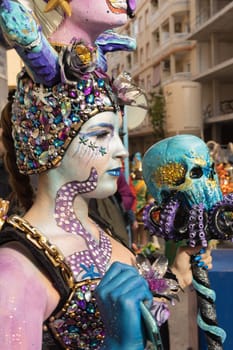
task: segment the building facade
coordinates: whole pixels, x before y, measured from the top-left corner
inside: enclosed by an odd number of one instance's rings
[[[231,96],[233,53],[231,30],[233,25],[232,19],[233,1],[217,0],[139,0],[135,18],[129,21],[126,26],[120,28],[120,33],[135,37],[137,41],[137,51],[131,52],[109,53],[109,73],[114,77],[121,71],[125,70],[131,74],[134,81],[149,94],[153,91],[157,93],[162,92],[165,102],[166,115],[164,124],[165,136],[170,136],[182,133],[190,133],[202,137],[207,141],[212,139],[222,144],[231,142],[230,126],[232,122],[231,107]],[[141,125],[129,132],[129,152],[133,153],[139,150],[143,153],[148,147],[156,141],[148,114]]]
[[[196,61],[196,65],[192,77],[193,81],[199,82],[202,87],[202,106],[204,131],[205,139],[211,139],[216,141],[224,146],[233,141],[233,38],[232,34],[233,30],[233,1],[227,0],[191,0],[190,5],[190,24],[191,32],[189,39],[196,41],[195,53]]]

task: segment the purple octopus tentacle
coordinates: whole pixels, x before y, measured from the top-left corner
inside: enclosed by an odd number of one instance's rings
[[[111,242],[108,236],[99,228],[100,236],[98,243],[92,236],[91,233],[87,231],[76,216],[73,205],[75,197],[80,193],[86,193],[96,188],[97,180],[98,176],[96,170],[93,168],[88,179],[83,182],[74,181],[67,183],[61,187],[57,193],[55,207],[55,218],[57,225],[63,229],[66,232],[75,234],[81,237],[85,240],[87,246],[87,250],[75,253],[68,257],[67,260],[70,264],[75,276],[79,274],[83,267],[90,268],[93,263],[97,270],[95,274],[99,273],[102,275],[105,273],[107,264],[109,263],[111,256],[112,249]]]
[[[147,228],[151,235],[155,235],[163,238],[166,240],[175,239],[176,234],[174,228],[174,223],[178,208],[179,208],[180,204],[178,200],[171,199],[164,207],[160,207],[155,203],[148,205],[144,208],[143,215],[143,220],[145,228]],[[158,222],[154,217],[155,213],[159,217]]]
[[[207,241],[207,233],[205,229],[204,216],[204,206],[201,202],[200,204],[194,205],[192,206],[190,211],[188,227],[189,229],[189,246],[194,247],[199,244],[206,248],[208,244]]]
[[[216,239],[229,240],[233,241],[233,193],[224,196],[222,201],[217,202],[211,209],[209,213],[209,228]]]
[[[178,208],[179,208],[180,204],[178,200],[171,199],[164,207],[162,211],[161,212],[160,218],[160,222],[162,229],[164,233],[164,238],[167,240],[175,239],[176,237],[176,235],[174,229],[174,223]]]
[[[232,204],[233,206],[233,193],[229,193],[229,194],[224,195],[223,199],[223,203]]]
[[[158,225],[154,219],[153,221],[153,213],[157,212],[158,216],[159,214],[160,209],[159,207],[156,203],[153,203],[146,205],[143,210],[142,219],[144,224],[145,230],[146,228],[149,232],[151,236],[154,235],[159,237],[163,237],[163,233],[159,223]]]

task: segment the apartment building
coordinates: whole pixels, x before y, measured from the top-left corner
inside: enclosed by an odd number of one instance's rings
[[[201,100],[203,115],[204,135],[207,140],[212,139],[223,145],[227,145],[228,143],[233,141],[233,34],[233,1],[227,0],[190,0],[190,23],[191,33],[188,39],[196,41],[195,53],[196,61],[195,70],[192,77],[193,81],[201,83],[202,89],[202,98]]]
[[[166,107],[165,130],[165,135],[170,136],[182,133],[190,133],[202,137],[207,141],[212,139],[220,143],[226,143],[231,141],[230,126],[232,122],[231,105],[231,96],[233,52],[231,29],[233,25],[232,21],[233,1],[220,0],[139,0],[135,18],[129,21],[126,26],[120,28],[120,33],[129,35],[137,39],[137,48],[135,52],[115,53],[109,54],[109,73],[114,76],[119,72],[123,70],[130,72],[134,81],[141,87],[145,89],[148,95],[152,91],[159,92],[162,87]],[[130,154],[138,150],[144,152],[155,140],[149,116],[148,114],[142,124],[129,132],[129,148]]]

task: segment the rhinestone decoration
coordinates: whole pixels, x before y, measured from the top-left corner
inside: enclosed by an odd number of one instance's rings
[[[77,284],[69,300],[66,304],[62,311],[58,313],[55,317],[51,317],[47,326],[51,330],[55,337],[65,349],[86,350],[96,350],[100,348],[105,335],[103,322],[100,317],[100,313],[97,309],[96,300],[93,292],[99,280],[87,280]]]
[[[25,174],[40,173],[50,168],[58,166],[67,148],[73,139],[77,134],[83,122],[97,114],[104,111],[111,111],[116,112],[118,108],[116,97],[113,93],[106,77],[99,76],[96,71],[85,75],[81,79],[76,82],[66,83],[60,83],[49,88],[46,87],[41,84],[35,84],[28,76],[24,69],[18,76],[18,84],[14,102],[12,108],[12,113],[13,135],[15,143],[17,162],[18,167],[21,173]]]

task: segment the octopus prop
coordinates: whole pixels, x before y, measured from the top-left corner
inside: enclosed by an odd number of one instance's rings
[[[232,240],[233,234],[233,194],[223,195],[220,188],[217,175],[207,145],[198,137],[191,135],[178,135],[163,140],[150,147],[144,156],[142,164],[143,170],[143,175],[149,191],[156,201],[152,204],[147,206],[144,211],[144,222],[150,233],[168,240],[180,241],[185,239],[192,248],[199,245],[206,248],[210,239]],[[199,311],[197,321],[198,325],[205,333],[209,350],[216,350],[221,349],[226,336],[225,331],[218,326],[215,305],[215,292],[211,289],[206,268],[197,266],[193,258],[193,285],[197,292]]]

